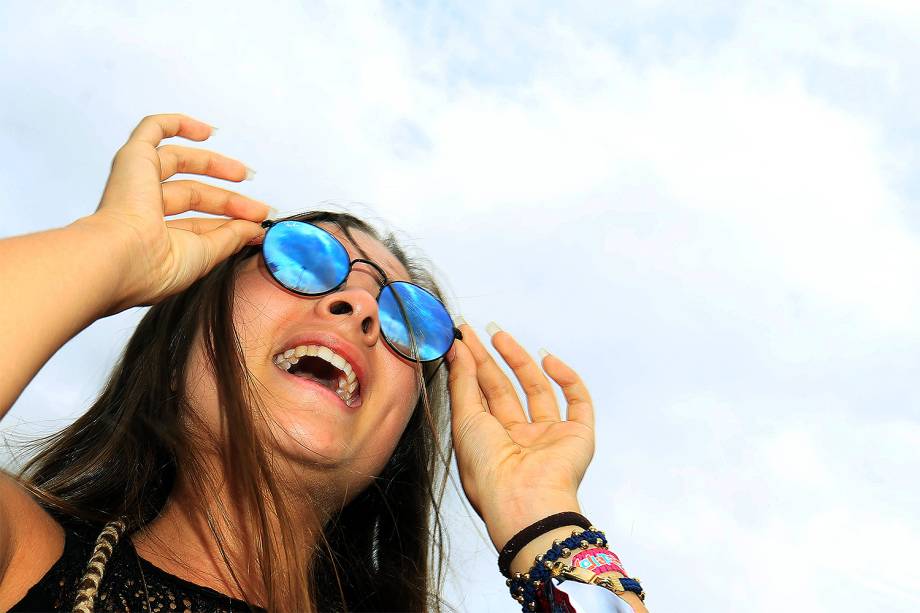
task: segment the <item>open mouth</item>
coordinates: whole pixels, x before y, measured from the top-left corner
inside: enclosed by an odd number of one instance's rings
[[[325,347],[317,345],[307,345],[294,348],[278,354],[274,358],[274,363],[288,374],[300,378],[316,382],[334,393],[349,407],[353,408],[361,405],[360,387],[353,369],[345,360]]]

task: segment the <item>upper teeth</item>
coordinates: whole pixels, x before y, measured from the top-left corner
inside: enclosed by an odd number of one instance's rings
[[[337,393],[346,403],[350,401],[358,385],[357,378],[352,366],[343,358],[327,347],[319,345],[299,345],[274,356],[274,363],[285,370],[289,370],[291,365],[299,363],[299,358],[306,356],[314,356],[322,358],[343,372],[344,376],[339,379]]]

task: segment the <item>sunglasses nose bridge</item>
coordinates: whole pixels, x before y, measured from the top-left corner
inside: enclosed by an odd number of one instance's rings
[[[361,258],[356,258],[350,261],[348,273],[349,275],[354,269],[356,263],[364,263],[376,270],[380,277],[378,285],[382,288],[388,284],[388,279],[383,269],[373,261]]]
[[[376,264],[363,259],[357,258],[350,262],[344,277],[340,283],[333,291],[340,291],[354,288],[354,286],[349,287],[349,280],[353,272],[357,270],[373,278],[373,288],[368,284],[367,290],[379,305],[379,299],[384,287],[388,284],[388,280],[385,274]],[[380,277],[375,277],[371,272],[365,269],[355,268],[355,263],[366,263],[373,267],[377,272]]]

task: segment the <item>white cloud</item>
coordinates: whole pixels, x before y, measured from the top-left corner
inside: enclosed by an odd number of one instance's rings
[[[430,6],[284,4],[242,13],[199,3],[136,16],[126,9],[40,14],[32,9],[2,9],[21,28],[3,33],[9,54],[0,88],[8,107],[0,148],[5,234],[53,226],[93,210],[114,152],[141,115],[181,110],[222,127],[208,147],[242,158],[260,172],[255,182],[235,188],[288,210],[335,199],[400,230],[435,261],[459,310],[475,325],[495,318],[530,348],[545,346],[573,364],[593,389],[598,417],[598,451],[580,493],[585,511],[613,537],[628,567],[645,580],[656,610],[915,610],[920,582],[910,562],[920,540],[912,482],[917,471],[916,377],[919,297],[916,195],[911,191],[916,134],[917,9],[913,3],[761,4],[712,3],[692,9],[643,2],[539,7],[529,4]],[[7,420],[34,420],[84,407],[115,355],[108,334],[128,323],[101,322],[62,349],[27,390]],[[454,521],[457,574],[475,577],[447,595],[471,610],[511,610],[491,549],[460,519]]]

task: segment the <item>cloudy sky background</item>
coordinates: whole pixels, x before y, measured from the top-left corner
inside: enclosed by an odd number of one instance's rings
[[[222,128],[202,146],[239,158],[258,171],[255,181],[238,185],[209,179],[286,209],[321,208],[330,201],[395,231],[435,263],[456,309],[480,330],[493,318],[534,352],[543,345],[579,370],[596,400],[598,448],[579,495],[584,513],[605,530],[630,571],[644,580],[652,611],[916,611],[920,605],[919,402],[920,217],[917,138],[920,134],[920,4],[846,0],[837,2],[705,3],[624,2],[380,3],[275,3],[256,12],[254,3],[92,3],[3,2],[0,15],[0,236],[58,227],[95,210],[115,152],[144,114],[181,111]],[[87,408],[142,312],[136,309],[98,322],[67,344],[41,371],[2,423],[2,433],[19,437],[61,428]],[[448,494],[454,573],[445,595],[460,611],[514,611],[485,531],[455,490]]]

